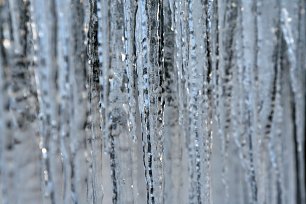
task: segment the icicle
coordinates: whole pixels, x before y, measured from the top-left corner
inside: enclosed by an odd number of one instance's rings
[[[136,87],[135,80],[135,58],[136,60],[135,51],[136,51],[134,47],[135,39],[135,6],[133,2],[129,0],[125,0],[124,5],[124,26],[125,24],[124,30],[124,45],[125,51],[124,58],[122,59],[125,63],[128,83],[127,81],[127,87],[129,106],[128,104],[129,112],[129,124],[128,124],[131,137],[132,137],[135,143],[137,138],[136,135],[136,125],[137,127],[136,118],[136,98],[135,91]]]
[[[229,188],[230,182],[229,176],[230,166],[229,159],[231,148],[230,144],[232,136],[235,136],[236,132],[234,131],[239,131],[235,125],[235,120],[237,117],[238,111],[232,110],[236,108],[234,105],[236,101],[234,99],[234,84],[235,76],[234,74],[237,68],[235,69],[234,65],[236,61],[235,57],[237,57],[235,44],[237,36],[235,34],[237,30],[237,19],[238,11],[237,4],[237,0],[232,2],[228,2],[223,5],[220,2],[220,11],[223,15],[219,17],[219,29],[224,28],[223,33],[220,29],[219,49],[220,55],[219,60],[219,80],[220,86],[218,96],[219,97],[217,111],[218,118],[218,122],[220,126],[219,133],[221,137],[221,149],[223,162],[222,169],[222,182],[224,186],[225,192],[225,201],[230,203],[229,198],[231,193]],[[222,16],[223,20],[220,20]]]
[[[42,116],[42,124],[43,128],[41,133],[43,141],[43,148],[47,149],[48,155],[45,159],[46,174],[48,174],[47,191],[50,190],[50,198],[52,203],[59,203],[62,196],[62,190],[63,182],[62,175],[60,171],[61,167],[61,163],[59,154],[58,125],[58,104],[56,80],[57,64],[55,60],[56,58],[56,43],[53,42],[56,38],[56,10],[54,2],[50,2],[47,4],[42,5],[40,2],[34,1],[32,11],[34,23],[36,24],[38,36],[37,41],[37,48],[40,51],[36,53],[38,60],[38,66],[35,71],[38,79],[37,84],[39,84],[41,92],[41,102],[40,113]],[[44,14],[48,12],[48,16]],[[58,185],[58,189],[54,187]]]
[[[150,51],[149,33],[148,29],[149,23],[148,5],[147,1],[138,1],[138,10],[135,18],[141,22],[136,23],[136,36],[136,58],[137,56],[136,65],[138,78],[138,82],[137,86],[139,87],[138,101],[141,120],[141,125],[143,148],[143,159],[145,171],[145,175],[147,188],[147,203],[155,203],[154,191],[153,170],[154,161],[153,158],[153,136],[151,131],[150,116],[150,107],[151,103],[150,96],[151,93],[150,84],[152,74],[152,66],[149,59]]]
[[[185,146],[179,124],[179,103],[178,99],[179,95],[176,91],[179,83],[178,76],[179,63],[175,63],[176,61],[180,61],[179,56],[175,56],[174,52],[175,50],[175,45],[176,39],[179,43],[181,36],[175,36],[175,31],[177,26],[174,20],[178,20],[176,9],[173,1],[164,1],[163,16],[164,29],[162,46],[164,44],[163,55],[164,83],[163,88],[165,104],[163,118],[163,135],[165,135],[164,140],[164,172],[164,203],[178,203],[183,202],[184,196],[183,197],[182,183],[184,179],[182,179],[183,162],[182,157],[182,150]],[[181,46],[176,48],[181,49]]]
[[[296,130],[294,134],[296,145],[296,156],[298,159],[296,160],[297,170],[296,168],[297,174],[297,194],[299,194],[297,197],[297,202],[306,203],[305,183],[302,181],[305,181],[305,164],[304,157],[305,147],[304,143],[305,139],[304,130],[296,127],[302,127],[304,124],[305,118],[304,114],[301,114],[296,111],[298,109],[303,113],[305,109],[305,101],[303,100],[303,96],[305,99],[305,93],[303,93],[305,86],[301,83],[303,79],[301,81],[300,77],[303,76],[303,72],[305,75],[305,71],[300,71],[296,61],[296,46],[292,31],[290,24],[290,17],[287,10],[284,7],[281,11],[281,25],[280,25],[283,36],[285,42],[287,47],[286,52],[288,59],[290,70],[291,87],[293,92],[294,102],[295,102],[294,106],[295,112],[295,118],[293,118],[294,125]]]
[[[1,153],[1,198],[3,198],[3,203],[37,202],[41,202],[41,195],[40,177],[36,175],[40,163],[39,158],[40,150],[36,138],[38,130],[37,103],[35,92],[35,84],[32,84],[31,54],[30,43],[31,35],[29,31],[29,1],[4,1],[0,2],[1,23],[0,32],[0,51],[1,55],[0,59],[1,83],[1,92],[2,108],[1,122],[3,128],[1,134],[2,143]],[[27,178],[31,178],[31,182],[27,182]],[[18,191],[18,196],[15,195]]]
[[[241,49],[242,55],[242,70],[241,88],[242,94],[244,98],[241,104],[242,112],[241,111],[242,122],[241,126],[245,127],[241,135],[242,139],[248,144],[239,144],[242,145],[246,145],[242,150],[244,153],[246,168],[247,183],[249,184],[250,192],[250,203],[257,203],[258,201],[257,188],[258,190],[257,179],[258,175],[256,173],[256,150],[259,149],[256,142],[257,140],[256,127],[257,125],[254,119],[256,114],[256,100],[254,94],[256,90],[253,89],[254,85],[255,85],[254,81],[255,79],[253,70],[256,70],[256,60],[255,56],[256,52],[256,34],[255,30],[257,25],[256,24],[256,17],[246,15],[251,12],[254,6],[254,3],[245,1],[241,3],[241,7],[243,10],[240,9],[241,15],[240,19],[241,23],[241,29],[242,45]],[[247,27],[253,25],[250,29]],[[252,43],[249,42],[251,38]],[[251,92],[248,90],[252,90]]]
[[[71,170],[70,161],[71,157],[69,145],[70,141],[70,130],[69,126],[70,122],[70,110],[69,106],[70,98],[70,92],[71,86],[69,76],[68,53],[67,45],[68,41],[68,36],[65,30],[69,25],[69,18],[64,14],[67,14],[69,4],[62,1],[56,1],[56,8],[58,12],[58,19],[59,19],[57,27],[57,37],[58,41],[57,48],[58,48],[57,53],[58,68],[59,82],[58,80],[59,93],[60,103],[59,101],[60,117],[59,115],[60,121],[59,133],[60,141],[60,148],[62,156],[63,167],[64,185],[64,191],[63,189],[64,197],[64,202],[69,203],[72,196],[71,179]]]
[[[210,150],[210,139],[207,131],[208,117],[205,107],[208,103],[207,86],[207,79],[209,67],[207,62],[208,58],[201,56],[205,56],[207,48],[207,44],[204,43],[203,36],[207,28],[203,16],[204,5],[202,2],[194,1],[188,1],[188,21],[189,53],[187,71],[187,97],[188,123],[188,129],[189,139],[188,143],[189,153],[189,165],[190,181],[189,198],[191,203],[205,202],[210,203],[210,193],[209,168],[210,163],[209,158]]]
[[[305,72],[305,0],[284,1],[240,0],[225,1],[217,0],[65,0],[42,1],[38,0],[0,0],[0,203],[6,204],[15,203],[134,203],[138,204],[183,203],[270,204],[305,203]]]

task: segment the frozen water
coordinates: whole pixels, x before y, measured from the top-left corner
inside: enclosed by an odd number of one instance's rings
[[[305,0],[253,0],[61,0],[0,0],[0,196],[0,204],[38,203],[53,204],[83,203],[154,204],[168,203],[239,204],[306,204],[305,179],[305,166],[306,34]]]

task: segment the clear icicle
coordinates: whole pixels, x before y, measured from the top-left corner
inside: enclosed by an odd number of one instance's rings
[[[306,75],[305,60],[306,46],[305,0],[262,1],[238,0],[227,1],[215,0],[69,0],[0,0],[0,200],[0,204],[39,203],[53,204],[66,203],[134,203],[139,204],[186,203],[265,204],[305,203],[305,90]]]

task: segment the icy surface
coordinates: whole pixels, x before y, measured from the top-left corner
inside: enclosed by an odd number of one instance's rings
[[[71,203],[160,204],[305,204],[305,171],[306,39],[305,1],[299,0],[126,0],[0,0],[0,204],[67,204]]]

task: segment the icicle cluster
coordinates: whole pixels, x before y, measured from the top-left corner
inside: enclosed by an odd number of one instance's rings
[[[0,204],[42,203],[51,204],[73,203],[158,204],[184,203],[197,204],[306,204],[305,192],[306,66],[306,19],[305,15],[306,1],[300,0],[122,0],[0,0]]]

